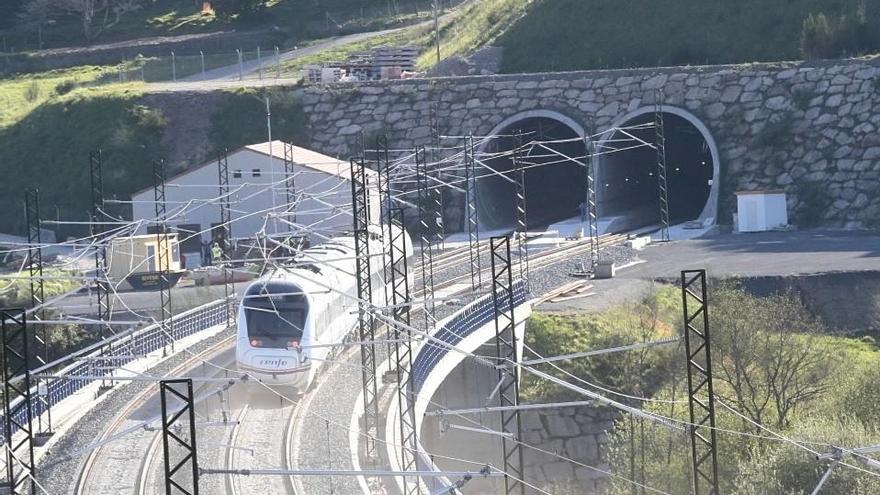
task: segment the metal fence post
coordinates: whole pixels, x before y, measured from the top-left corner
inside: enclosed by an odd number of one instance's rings
[[[206,74],[205,61],[204,53],[201,49],[200,51],[201,73],[202,78],[203,82],[206,78]]]
[[[175,54],[172,50],[171,54],[172,78],[173,81],[176,81],[176,59]]]

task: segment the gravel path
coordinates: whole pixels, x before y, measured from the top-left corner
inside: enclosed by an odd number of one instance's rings
[[[362,387],[360,354],[356,348],[351,348],[335,358],[335,362],[319,374],[320,378],[297,411],[296,443],[298,447],[293,453],[293,469],[354,469],[349,440],[349,427],[353,415],[360,415],[363,405],[359,397]],[[360,489],[355,477],[307,477],[296,479],[297,486],[302,488],[301,493],[310,495],[359,493]],[[379,366],[387,355],[387,345],[376,345],[376,362]],[[377,370],[380,376],[385,370]]]

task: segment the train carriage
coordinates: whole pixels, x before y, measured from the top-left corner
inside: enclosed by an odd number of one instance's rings
[[[290,386],[304,391],[311,384],[321,365],[337,345],[342,343],[357,323],[357,294],[355,248],[353,237],[338,237],[320,245],[304,250],[292,266],[281,266],[249,285],[242,296],[238,311],[238,323],[236,345],[236,358],[239,369],[268,385]],[[371,256],[372,303],[381,306],[385,303],[382,257]],[[378,226],[372,226],[368,251],[373,255],[386,252]],[[411,240],[404,232],[401,238],[405,239],[407,257],[412,254]]]

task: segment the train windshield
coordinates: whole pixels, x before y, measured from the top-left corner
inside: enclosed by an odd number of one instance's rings
[[[262,294],[258,296],[247,296],[245,303],[245,310],[248,335],[251,346],[269,348],[286,348],[299,346],[302,338],[308,311],[307,299],[303,294]]]

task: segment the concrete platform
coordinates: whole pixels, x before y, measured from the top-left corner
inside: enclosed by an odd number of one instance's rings
[[[880,297],[872,302],[880,283],[880,231],[863,231],[808,230],[785,232],[711,234],[702,238],[651,244],[638,254],[644,262],[618,270],[614,279],[594,280],[596,296],[567,302],[542,304],[538,310],[565,313],[601,311],[625,302],[635,300],[650,291],[657,283],[678,281],[681,270],[706,268],[712,278],[736,277],[746,279],[749,290],[763,295],[775,289],[799,291],[806,303],[815,300],[817,313],[830,313],[831,308],[818,307],[822,300],[841,302],[865,295],[862,317],[845,325],[851,329],[873,327],[880,318]]]
[[[623,278],[650,279],[677,277],[682,269],[705,268],[714,276],[754,276],[808,274],[835,271],[855,271],[880,270],[880,232],[810,230],[802,231],[711,235],[698,239],[651,244],[639,256],[647,262],[622,271],[619,276]]]

